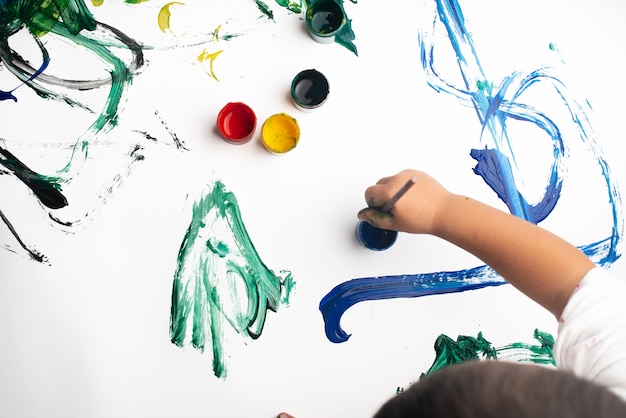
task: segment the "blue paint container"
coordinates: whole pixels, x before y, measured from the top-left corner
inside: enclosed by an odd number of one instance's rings
[[[310,35],[315,41],[322,43],[333,43],[335,36],[346,22],[345,14],[341,5],[336,0],[318,0],[312,2],[308,7],[305,17],[307,28]]]
[[[359,221],[356,228],[356,237],[360,244],[369,249],[377,251],[385,250],[391,247],[395,242],[398,235],[397,231],[383,229],[375,227],[368,223],[363,221]]]
[[[292,101],[297,108],[304,111],[311,111],[321,106],[326,100],[329,93],[329,83],[325,76],[320,72],[314,69],[307,69],[297,74],[294,78],[291,85],[291,95]]]

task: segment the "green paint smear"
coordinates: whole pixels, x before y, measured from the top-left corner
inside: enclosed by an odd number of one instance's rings
[[[301,13],[302,11],[302,1],[297,2],[292,2],[288,0],[276,0],[276,3],[280,6],[285,8],[295,13]]]
[[[171,342],[180,347],[190,344],[202,353],[209,340],[212,346],[213,372],[217,377],[225,378],[227,373],[224,349],[224,325],[228,326],[244,336],[256,339],[261,335],[268,309],[276,312],[280,304],[287,304],[295,283],[289,271],[281,271],[279,275],[268,269],[258,255],[245,229],[235,195],[226,189],[220,181],[216,181],[202,197],[193,204],[192,217],[181,245],[173,285],[170,325]]]
[[[550,42],[549,45],[549,49],[552,51],[557,53],[561,62],[564,63],[565,63],[565,61],[562,56],[560,51],[556,44],[552,42]]]
[[[534,337],[541,345],[534,345],[520,342],[509,344],[499,348],[493,347],[491,342],[485,339],[481,331],[476,338],[468,336],[459,336],[456,341],[443,334],[438,337],[434,345],[436,357],[429,370],[420,377],[429,375],[450,365],[471,361],[476,361],[482,359],[489,360],[504,359],[548,365],[555,365],[553,354],[554,340],[551,334],[535,329]]]
[[[267,4],[260,0],[255,0],[255,2],[259,10],[271,20],[275,19],[274,18],[272,10],[271,10]]]
[[[494,88],[494,84],[491,82],[484,80],[480,80],[476,82],[477,89],[482,92],[484,92],[488,95],[491,95]]]

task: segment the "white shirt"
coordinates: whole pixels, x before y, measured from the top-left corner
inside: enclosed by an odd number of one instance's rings
[[[626,281],[618,280],[601,267],[595,267],[585,276],[571,295],[559,321],[558,337],[554,350],[554,356],[558,368],[571,371],[577,375],[609,388],[626,401]]]

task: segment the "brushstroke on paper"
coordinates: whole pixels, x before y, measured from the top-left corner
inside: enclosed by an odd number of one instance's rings
[[[131,82],[134,74],[144,63],[143,52],[140,44],[113,27],[95,20],[83,0],[71,2],[10,1],[0,4],[0,63],[16,78],[15,87],[7,89],[0,85],[0,99],[13,101],[17,107],[20,94],[17,89],[28,87],[40,97],[66,104],[73,108],[81,109],[95,117],[85,131],[76,138],[64,138],[70,145],[63,162],[51,172],[39,172],[23,162],[26,155],[19,154],[11,148],[16,138],[0,138],[0,167],[4,168],[2,174],[8,174],[4,181],[18,181],[30,190],[36,202],[40,204],[45,216],[55,226],[68,231],[89,220],[97,209],[98,204],[87,203],[91,208],[79,210],[81,218],[75,218],[73,214],[68,214],[79,196],[69,196],[64,189],[70,188],[86,164],[91,149],[99,139],[117,125],[119,114],[123,106],[125,93]],[[48,50],[56,40],[75,46],[77,56],[95,56],[100,65],[110,74],[105,78],[86,78],[82,80],[61,77],[45,73],[50,61],[54,59]],[[119,170],[111,173],[109,192],[113,192],[131,172],[135,164],[143,159],[140,146],[129,144],[122,165],[117,165]],[[28,34],[40,53],[40,64],[35,67],[16,50],[12,49],[11,38],[18,33]],[[21,238],[21,228],[12,224],[5,209],[2,220],[26,255],[39,262],[46,261],[46,257],[36,250],[33,243]],[[102,88],[109,89],[99,111],[94,110],[94,105],[85,103],[71,95]],[[130,52],[130,58],[120,59],[109,45],[115,45]],[[108,198],[109,193],[99,193],[101,205]],[[11,247],[8,243],[1,243],[6,250]],[[41,40],[46,35],[47,43]]]
[[[477,337],[465,336],[458,336],[456,341],[444,334],[440,335],[435,342],[434,347],[436,355],[435,359],[428,371],[422,373],[421,377],[425,377],[450,365],[479,360],[505,360],[555,366],[556,364],[553,356],[554,338],[551,334],[535,329],[534,338],[540,345],[518,342],[513,343],[500,347],[494,347],[492,343],[484,338],[482,332],[478,333]]]
[[[281,271],[279,275],[268,269],[260,258],[245,229],[235,195],[218,180],[207,187],[199,199],[193,202],[191,220],[180,247],[172,294],[170,332],[171,342],[180,347],[190,344],[202,353],[207,344],[211,345],[213,360],[213,372],[217,377],[226,378],[227,372],[224,343],[224,327],[227,326],[243,336],[255,339],[260,336],[265,322],[267,310],[276,312],[280,305],[288,303],[290,294],[295,283],[289,271]]]
[[[474,170],[508,207],[511,213],[534,223],[539,223],[548,217],[557,205],[566,173],[569,156],[567,141],[583,141],[601,170],[602,182],[606,190],[612,226],[606,238],[578,247],[598,265],[609,266],[620,257],[624,225],[620,193],[596,139],[584,106],[576,101],[551,68],[540,68],[526,73],[514,71],[497,85],[490,81],[483,69],[460,5],[456,0],[437,0],[431,28],[420,28],[419,34],[421,63],[429,85],[436,91],[450,94],[462,107],[473,107],[481,127],[481,140],[484,144],[484,149],[472,149],[470,154],[477,162]],[[340,326],[341,315],[352,305],[367,300],[420,297],[436,294],[459,292],[504,284],[505,280],[485,265],[460,271],[360,278],[341,283],[322,298],[319,307],[324,320],[327,338],[333,342],[345,342],[350,336]],[[506,129],[508,120],[533,124],[551,144],[553,157],[542,198],[536,203],[529,202],[520,190],[518,182],[525,174],[518,171],[515,159],[515,145]],[[560,134],[563,130],[546,114],[540,110],[540,102],[536,106],[521,102],[521,97],[529,88],[545,83],[560,100],[570,118],[568,123],[573,125],[579,137],[565,138]],[[435,48],[434,35],[440,23],[444,26],[455,55],[464,85],[456,86],[443,78],[435,68],[434,53]]]

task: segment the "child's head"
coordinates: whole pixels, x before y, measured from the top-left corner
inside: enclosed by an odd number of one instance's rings
[[[451,418],[477,418],[504,417],[513,418],[566,417],[570,418],[585,417],[603,418],[608,417],[626,417],[626,403],[606,388],[579,378],[569,373],[541,366],[500,361],[482,361],[450,366],[424,378],[383,405],[374,418],[444,417]]]

